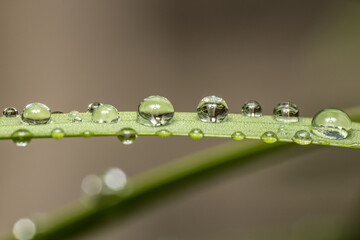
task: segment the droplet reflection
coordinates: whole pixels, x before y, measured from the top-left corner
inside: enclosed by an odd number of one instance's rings
[[[27,218],[23,218],[19,220],[14,224],[13,231],[14,237],[19,240],[29,240],[33,238],[36,233],[36,228],[35,223],[31,220]]]
[[[110,189],[114,191],[118,191],[125,187],[127,182],[127,178],[126,175],[121,169],[117,168],[111,168],[105,173],[104,178],[104,182],[106,186]]]

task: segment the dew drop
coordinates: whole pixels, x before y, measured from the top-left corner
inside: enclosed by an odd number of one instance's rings
[[[99,102],[95,102],[88,105],[88,111],[91,113],[97,108],[102,105],[103,105],[103,104]]]
[[[261,138],[265,143],[274,143],[278,141],[278,137],[277,136],[274,132],[270,131],[266,132],[261,136]]]
[[[127,180],[126,174],[120,169],[118,168],[111,168],[105,173],[104,178],[104,182],[106,186],[110,189],[114,191],[118,191],[122,189],[126,186]]]
[[[56,139],[60,139],[64,137],[65,135],[65,133],[63,129],[59,128],[55,128],[53,131],[52,129],[51,136]]]
[[[88,195],[93,196],[98,194],[101,192],[103,185],[102,187],[102,182],[101,178],[96,175],[88,175],[82,179],[81,187],[84,193]]]
[[[45,105],[41,103],[31,103],[26,106],[23,111],[22,116],[22,120],[27,123],[30,124],[34,125],[39,124],[45,124],[49,122],[51,115],[51,110]]]
[[[352,121],[346,113],[341,110],[334,108],[329,108],[323,110],[319,112],[313,117],[312,122],[312,132],[316,135],[323,138],[330,139],[344,139],[348,136],[351,129]]]
[[[189,132],[189,136],[194,139],[200,139],[204,137],[204,136],[203,132],[199,129],[193,129]]]
[[[306,145],[311,144],[312,140],[311,136],[309,132],[305,130],[300,130],[296,132],[292,139],[295,143],[302,145]]]
[[[225,101],[221,98],[217,96],[207,96],[200,101],[197,107],[197,113],[199,117],[200,120],[204,122],[208,122],[219,123],[225,120],[228,114],[228,107]]]
[[[289,133],[289,131],[287,127],[283,125],[281,125],[278,130],[278,132],[277,130],[278,135],[283,136],[287,136]]]
[[[69,114],[69,119],[71,122],[78,123],[82,122],[82,119],[79,112],[77,111],[71,111]]]
[[[82,134],[83,137],[88,138],[92,136],[93,136],[93,132],[89,131],[84,131]]]
[[[141,124],[148,126],[153,126],[157,127],[169,124],[172,120],[174,116],[174,108],[170,101],[166,98],[158,95],[154,95],[146,98],[141,102],[138,108],[137,115],[137,121]]]
[[[262,115],[262,108],[260,104],[257,101],[251,100],[245,103],[242,108],[242,114],[247,117],[261,117]]]
[[[294,103],[288,102],[281,102],[274,108],[273,113],[274,118],[276,121],[287,122],[298,122],[299,112],[298,108]]]
[[[92,115],[92,121],[96,123],[114,123],[118,122],[119,118],[119,114],[116,108],[111,105],[107,104],[102,104],[93,110]]]
[[[5,108],[3,112],[3,115],[6,117],[15,117],[19,114],[18,113],[17,109],[12,107],[7,107],[9,108]]]
[[[23,218],[19,220],[14,224],[13,231],[14,237],[19,240],[29,240],[33,238],[36,233],[36,227],[34,222],[30,219],[26,218]]]
[[[165,129],[162,130],[158,131],[157,130],[156,134],[161,137],[168,137],[172,135],[173,134],[169,131]]]
[[[237,131],[235,132],[231,135],[232,139],[237,140],[243,140],[245,138],[245,134],[240,131]]]
[[[122,128],[118,134],[118,138],[123,144],[127,145],[131,144],[135,141],[137,137],[137,133],[134,129],[130,128]]]
[[[26,147],[29,143],[31,139],[32,135],[28,130],[24,129],[20,129],[16,131],[11,136],[13,141],[16,145],[17,146],[22,147]]]

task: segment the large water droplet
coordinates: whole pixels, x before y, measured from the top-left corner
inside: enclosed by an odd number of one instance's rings
[[[219,123],[225,120],[228,114],[228,107],[225,101],[221,98],[217,96],[207,96],[200,101],[197,107],[197,113],[199,117],[200,120],[204,122],[210,122]]]
[[[102,104],[104,105],[99,106],[93,110],[92,117],[92,121],[98,123],[114,123],[118,122],[119,118],[119,114],[116,108],[111,105],[106,104]]]
[[[348,136],[351,129],[352,121],[346,113],[341,110],[333,108],[328,108],[330,109],[325,109],[319,112],[313,117],[312,122],[312,132],[316,135],[323,138],[332,139],[344,139]]]
[[[51,116],[51,112],[49,108],[45,105],[41,103],[31,103],[26,106],[23,111],[22,116],[22,120],[27,123],[35,125],[36,124],[45,124],[49,122]]]
[[[277,136],[274,132],[270,131],[266,132],[261,136],[261,138],[265,143],[274,143],[278,141],[278,137]]]
[[[245,134],[240,131],[237,131],[235,132],[231,135],[232,139],[237,140],[243,140],[245,138]]]
[[[306,145],[311,144],[312,140],[311,136],[309,132],[305,130],[300,130],[296,132],[292,139],[293,139],[294,142],[301,145]]]
[[[88,175],[82,180],[81,187],[82,189],[85,194],[92,196],[96,195],[100,193],[102,189],[102,182],[101,178],[95,175]]]
[[[105,173],[104,178],[104,182],[106,186],[110,189],[114,191],[118,191],[122,189],[126,186],[127,180],[126,174],[120,169],[118,168],[111,168]]]
[[[102,105],[103,105],[103,104],[99,102],[95,102],[88,105],[88,111],[91,113],[97,108]]]
[[[51,132],[51,136],[56,139],[60,139],[64,137],[65,135],[65,133],[63,129],[59,128],[56,128]]]
[[[174,116],[174,108],[170,101],[166,98],[161,96],[155,95],[156,96],[151,96],[144,99],[140,104],[138,108],[137,117],[137,121],[142,124],[148,126],[156,126],[154,127],[166,125],[170,123]]]
[[[157,130],[156,134],[161,137],[168,137],[172,135],[173,134],[169,131],[165,129],[162,130],[158,131]]]
[[[261,117],[262,115],[262,108],[260,104],[257,101],[251,100],[245,103],[242,108],[242,113],[244,116],[251,117]]]
[[[6,117],[15,117],[19,114],[18,113],[17,109],[12,107],[7,107],[9,108],[5,108],[3,112],[3,115]]]
[[[274,119],[278,121],[285,122],[298,122],[299,112],[298,108],[294,103],[288,102],[281,102],[275,107],[273,111]]]
[[[69,119],[71,122],[78,123],[82,122],[82,119],[79,112],[77,111],[71,111],[69,114]]]
[[[30,141],[32,136],[32,135],[28,130],[24,129],[20,129],[16,131],[11,135],[12,139],[15,144],[20,147],[26,147]]]
[[[36,227],[34,222],[30,219],[26,218],[23,218],[19,220],[14,224],[13,231],[14,237],[19,240],[29,240],[33,238],[36,233]]]
[[[130,128],[122,128],[118,134],[118,138],[123,144],[127,145],[131,144],[135,141],[137,137],[137,133],[134,129]]]
[[[200,139],[204,137],[204,136],[203,132],[199,129],[193,129],[189,132],[189,136],[194,139]]]

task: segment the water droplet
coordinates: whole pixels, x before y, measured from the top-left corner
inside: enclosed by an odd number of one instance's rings
[[[156,134],[161,137],[168,137],[172,135],[173,134],[169,131],[165,129],[162,130],[158,131],[157,130]]]
[[[204,137],[204,136],[203,132],[199,129],[193,129],[189,132],[189,136],[194,139],[200,139]]]
[[[274,132],[270,131],[266,132],[261,136],[261,138],[265,143],[274,143],[278,141],[278,137],[277,136]]]
[[[77,111],[71,111],[69,114],[69,119],[71,122],[78,123],[82,122],[82,119],[79,112]]]
[[[319,112],[313,117],[312,122],[312,132],[316,135],[323,138],[332,139],[344,139],[348,136],[351,129],[352,122],[347,114],[341,110],[333,108],[329,108],[323,110]]]
[[[32,135],[28,130],[24,129],[20,129],[16,131],[11,136],[13,141],[17,146],[22,147],[26,147],[29,143],[31,139]]]
[[[6,117],[15,117],[19,114],[18,113],[17,109],[12,107],[7,107],[9,108],[5,108],[3,112],[3,115]]]
[[[92,136],[93,136],[93,132],[89,131],[84,131],[82,134],[83,137],[88,138]]]
[[[245,134],[240,131],[237,131],[235,132],[231,135],[232,139],[237,140],[243,140],[245,138]]]
[[[82,179],[81,187],[84,193],[88,195],[92,196],[96,195],[100,193],[102,189],[102,182],[101,178],[95,175],[88,175]]]
[[[305,130],[300,130],[296,132],[292,139],[293,139],[294,142],[301,145],[306,145],[311,144],[312,140],[311,136],[309,132]]]
[[[30,219],[26,218],[23,218],[19,220],[14,224],[13,231],[14,237],[19,240],[29,240],[33,238],[36,233],[36,227],[34,222]]]
[[[39,124],[45,124],[49,122],[51,115],[51,110],[45,105],[41,103],[31,103],[26,106],[23,111],[22,116],[22,120],[27,123],[32,125]]]
[[[103,105],[103,104],[99,102],[95,102],[88,105],[88,111],[91,113],[97,108],[102,105]]]
[[[118,138],[123,144],[127,145],[131,144],[135,141],[137,137],[137,133],[134,129],[130,128],[122,128],[118,134]]]
[[[56,139],[59,139],[64,137],[65,135],[65,133],[63,129],[59,128],[55,128],[51,133],[51,136]]]
[[[242,114],[247,117],[261,117],[262,115],[262,108],[260,104],[257,101],[251,100],[245,103],[242,108]]]
[[[298,108],[294,103],[288,102],[281,102],[275,107],[273,111],[274,119],[278,121],[285,122],[298,122],[299,112]]]
[[[199,117],[200,120],[204,122],[210,122],[219,123],[225,120],[228,114],[228,107],[225,101],[221,98],[217,96],[207,96],[200,101],[197,107],[197,113]]]
[[[283,125],[281,125],[278,130],[278,132],[277,130],[278,135],[283,136],[285,136],[289,134],[289,131],[287,127]]]
[[[119,114],[116,108],[111,105],[105,104],[101,104],[103,105],[99,106],[93,110],[92,115],[92,121],[98,123],[114,123],[118,122],[119,118]]]
[[[104,182],[106,186],[110,189],[114,191],[117,191],[122,189],[126,186],[127,180],[126,174],[120,169],[118,168],[111,168],[105,173],[104,178]]]
[[[150,96],[144,99],[140,104],[138,108],[137,117],[137,121],[142,124],[148,126],[153,126],[157,127],[169,124],[172,120],[174,116],[174,108],[170,101],[166,98],[161,96],[156,95],[154,96]]]

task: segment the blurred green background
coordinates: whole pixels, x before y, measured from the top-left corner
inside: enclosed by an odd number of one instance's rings
[[[323,108],[330,107],[344,108],[359,105],[360,69],[360,1],[267,1],[263,0],[215,1],[148,1],[144,0],[102,1],[0,0],[0,109],[11,106],[21,109],[30,102],[43,102],[54,111],[86,111],[88,104],[95,101],[111,104],[121,111],[135,111],[141,100],[150,95],[158,94],[169,98],[177,111],[195,111],[198,102],[205,96],[215,94],[226,99],[232,113],[239,113],[244,102],[253,98],[261,103],[265,114],[270,114],[277,102],[289,100],[299,105],[301,116],[310,117]],[[268,164],[230,172],[181,192],[123,221],[77,239],[143,239],[166,240],[199,239],[259,239],[281,236],[285,239],[298,239],[298,234],[308,234],[316,239],[328,239],[351,222],[360,208],[360,163],[358,150],[322,147],[312,153],[295,157],[291,152],[267,158]],[[188,154],[230,140],[218,139],[203,139],[199,141],[180,137],[161,138],[155,137],[142,137],[130,146],[123,146],[115,136],[85,139],[81,138],[55,140],[49,139],[33,140],[27,148],[16,147],[11,141],[0,141],[0,233],[8,232],[18,218],[38,216],[70,203],[82,196],[80,185],[83,178],[90,173],[101,174],[111,167],[120,167],[130,176]]]

